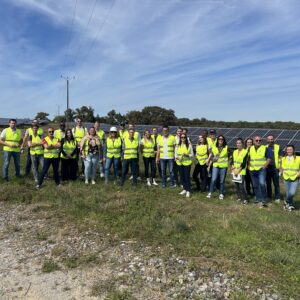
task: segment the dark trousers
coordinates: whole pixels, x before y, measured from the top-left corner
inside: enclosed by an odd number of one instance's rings
[[[124,159],[122,165],[122,174],[121,185],[123,185],[125,181],[127,173],[128,173],[129,167],[130,166],[132,174],[133,177],[132,182],[133,185],[137,185],[138,169],[138,160],[137,158],[133,158],[131,159]]]
[[[145,178],[150,178],[149,175],[149,166],[151,170],[151,178],[155,178],[156,168],[156,164],[155,157],[143,157],[145,172]]]
[[[201,165],[198,163],[195,167],[193,173],[193,178],[196,184],[197,190],[203,192],[205,192],[206,191],[208,175],[207,168],[207,164]],[[200,174],[201,184],[200,181],[198,175]]]
[[[29,147],[27,153],[26,157],[26,161],[25,172],[25,176],[29,176],[31,168],[32,163],[31,158],[30,152],[30,148]]]
[[[42,185],[44,178],[47,173],[50,166],[52,165],[54,178],[56,184],[58,185],[60,184],[59,167],[59,158],[44,158],[44,163],[43,167],[42,172],[39,179],[38,185]]]
[[[236,192],[238,199],[241,199],[242,201],[247,200],[247,197],[244,185],[245,176],[243,174],[242,176],[242,183],[235,182]]]
[[[250,172],[248,169],[246,169],[245,182],[246,191],[248,195],[254,195],[254,191],[251,177]]]
[[[280,193],[279,176],[279,172],[277,168],[276,170],[276,167],[272,165],[269,165],[266,170],[266,177],[267,193],[267,197],[270,199],[272,199],[272,181],[274,185],[275,199],[280,199]]]
[[[182,184],[181,180],[180,179],[181,175],[180,174],[180,169],[176,162],[174,162],[173,171],[174,169],[174,178],[176,185],[178,185]]]
[[[76,158],[72,159],[63,159],[62,157],[61,162],[61,177],[63,181],[68,180],[76,180],[77,178],[77,163]]]
[[[187,166],[186,166],[180,165],[182,166],[177,166],[179,167],[179,171],[181,176],[182,186],[183,184],[183,189],[189,192],[191,191],[190,176],[191,165]]]

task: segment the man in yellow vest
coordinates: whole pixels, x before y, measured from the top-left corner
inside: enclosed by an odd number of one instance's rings
[[[65,122],[61,121],[63,122],[60,122],[60,125],[58,130],[57,128],[54,132],[54,137],[59,140],[61,141],[61,140],[65,138],[66,129],[66,125]]]
[[[76,125],[72,130],[73,135],[78,146],[78,150],[77,161],[80,166],[81,163],[81,173],[83,176],[84,172],[84,160],[79,156],[80,144],[82,140],[87,133],[87,128],[84,127],[80,118],[77,118],[76,121]],[[79,165],[77,170],[78,170],[80,176]]]
[[[119,132],[119,136],[123,141],[123,136],[125,132],[127,132],[126,128],[126,124],[125,122],[121,122],[120,124],[118,134]]]
[[[138,158],[139,146],[139,142],[134,136],[135,132],[132,128],[128,130],[128,137],[123,138],[123,157],[122,174],[121,185],[123,185],[125,181],[125,179],[129,169],[129,165],[130,165],[133,178],[132,179],[132,183],[135,187],[137,185],[138,169]]]
[[[209,133],[210,133],[209,136],[208,138],[207,136],[207,142],[210,150],[213,146],[215,146],[217,142],[216,135],[216,130],[212,129],[211,129]]]
[[[158,140],[158,144],[156,160],[157,163],[160,162],[162,173],[162,187],[165,188],[166,186],[167,181],[167,177],[166,173],[167,167],[169,168],[170,176],[170,181],[171,187],[175,187],[174,176],[174,170],[175,148],[176,142],[174,136],[169,134],[169,128],[167,125],[163,126],[163,136]]]
[[[33,134],[33,127],[36,126],[38,127],[38,135],[42,136],[43,134],[43,130],[40,126],[39,128],[39,123],[37,119],[34,119],[32,122],[31,127],[27,129],[26,129],[23,141],[22,147],[25,149],[28,144],[29,137],[30,138]],[[32,163],[31,160],[30,149],[28,146],[28,150],[26,160],[25,172],[25,176],[29,176],[31,168]]]
[[[54,138],[54,129],[50,126],[47,131],[48,135],[43,139],[44,153],[44,162],[43,169],[39,178],[38,183],[36,187],[38,189],[40,188],[43,182],[44,178],[47,173],[50,166],[52,165],[54,178],[56,185],[58,186],[60,185],[59,166],[59,151],[61,146],[61,142],[56,138]]]
[[[14,119],[10,119],[9,122],[9,127],[5,129],[1,132],[0,140],[0,144],[4,145],[3,146],[4,155],[3,170],[3,177],[4,181],[8,181],[8,171],[9,167],[10,159],[13,158],[15,167],[15,173],[16,177],[20,177],[20,156],[21,150],[23,153],[23,148],[21,148],[21,146],[23,142],[20,129],[17,129],[17,121]]]
[[[266,169],[266,177],[267,191],[267,195],[270,200],[272,200],[272,181],[273,181],[275,193],[275,203],[279,204],[280,202],[280,192],[279,175],[279,171],[281,160],[282,154],[283,156],[283,152],[282,150],[278,144],[274,143],[274,136],[272,135],[268,135],[267,138],[267,143],[268,145],[266,149],[266,157],[271,161]]]
[[[100,177],[103,178],[104,178],[104,174],[103,157],[103,146],[105,145],[105,141],[106,137],[105,138],[105,133],[100,127],[100,122],[96,121],[94,124],[94,127],[99,138],[102,146],[100,151],[99,154],[99,161]]]
[[[158,131],[157,127],[153,127],[152,130],[151,138],[152,137],[154,141],[155,146],[154,144],[154,148],[155,158],[157,155],[157,149],[158,149],[157,145],[158,141],[162,136],[162,135],[158,133]],[[156,164],[157,167],[158,167],[158,171],[161,178],[161,168],[160,164]],[[156,172],[157,168],[156,169],[155,167],[154,178],[156,177]]]
[[[256,198],[256,203],[261,203],[261,207],[267,207],[266,180],[266,169],[270,161],[266,156],[266,146],[261,144],[262,140],[261,136],[255,136],[254,141],[254,145],[250,147],[249,152],[249,168],[255,194]]]

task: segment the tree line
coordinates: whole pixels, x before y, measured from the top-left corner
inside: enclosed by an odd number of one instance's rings
[[[130,111],[125,114],[122,114],[114,110],[109,111],[106,116],[95,115],[95,110],[90,106],[83,106],[79,108],[66,110],[63,115],[56,116],[52,121],[56,123],[63,121],[73,121],[77,118],[81,118],[85,122],[93,122],[97,121],[113,125],[117,125],[127,121],[134,124],[147,125],[158,125],[167,124],[170,126],[203,127],[214,128],[259,128],[282,129],[291,129],[300,130],[300,123],[276,121],[274,122],[266,121],[268,122],[259,122],[237,121],[233,122],[227,121],[221,121],[209,120],[203,117],[191,119],[187,118],[181,118],[177,117],[174,110],[164,108],[157,106],[147,106],[140,110],[134,110]],[[42,120],[48,119],[49,114],[45,112],[38,112],[35,118]]]

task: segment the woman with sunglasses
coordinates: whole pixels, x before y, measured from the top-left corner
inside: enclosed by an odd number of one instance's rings
[[[243,204],[247,204],[247,199],[246,192],[244,186],[244,179],[246,174],[246,170],[248,155],[248,150],[244,148],[243,138],[238,138],[236,141],[236,147],[237,149],[233,151],[233,153],[231,161],[231,170],[234,175],[240,175],[241,177],[241,182],[235,182],[236,192],[238,199],[238,201],[242,201]]]
[[[118,132],[117,128],[113,126],[110,129],[109,135],[106,140],[104,148],[105,171],[105,182],[107,185],[109,178],[109,174],[111,166],[113,165],[114,173],[114,179],[115,183],[117,182],[118,178],[118,172],[120,160],[121,159],[122,141],[118,134]]]
[[[40,188],[43,182],[44,178],[47,173],[50,166],[52,165],[54,178],[55,182],[57,186],[60,185],[59,166],[59,150],[61,146],[61,145],[60,141],[56,138],[54,138],[54,129],[51,127],[49,127],[47,133],[49,134],[43,139],[44,155],[44,162],[42,172],[39,178],[36,188]]]
[[[193,173],[193,178],[196,184],[197,190],[203,192],[205,192],[207,184],[208,174],[208,166],[211,156],[210,152],[209,154],[209,149],[206,137],[200,134],[196,148],[196,164]],[[201,185],[199,179],[198,177],[200,173]]]
[[[246,190],[248,196],[254,196],[252,180],[251,179],[250,171],[248,165],[246,168],[245,180],[245,184]],[[245,142],[245,148],[247,149],[248,153],[250,149],[253,144],[253,139],[251,138],[247,138]]]
[[[154,185],[158,185],[155,180],[156,167],[155,154],[155,143],[153,138],[152,138],[149,130],[144,130],[144,135],[141,141],[141,151],[143,158],[145,173],[145,177],[147,180],[147,185],[151,187],[151,183]],[[151,170],[151,178],[149,175],[149,166]]]
[[[84,171],[85,177],[85,183],[88,184],[90,179],[93,185],[97,183],[95,181],[96,175],[96,171],[97,165],[99,161],[99,153],[101,145],[100,139],[99,138],[94,127],[90,127],[87,135],[82,138],[80,145],[80,152],[84,161],[84,165],[85,167]]]
[[[207,198],[211,198],[213,191],[214,193],[216,182],[217,184],[217,180],[219,180],[220,188],[219,199],[222,200],[224,199],[224,190],[225,180],[227,172],[229,156],[230,156],[229,150],[226,141],[225,137],[221,135],[217,136],[217,141],[215,146],[213,145],[211,149],[213,165],[212,172],[212,176],[209,191]]]
[[[298,187],[300,175],[300,157],[296,155],[295,151],[295,147],[292,145],[287,145],[286,147],[284,156],[283,157],[282,156],[280,173],[282,174],[285,186],[286,194],[286,199],[284,202],[284,209],[290,211],[294,210],[295,209],[293,205],[293,199],[296,193]]]
[[[190,197],[191,189],[190,178],[190,174],[192,162],[193,154],[193,149],[191,145],[188,140],[187,136],[185,134],[181,134],[179,144],[176,146],[175,151],[175,159],[176,163],[179,167],[181,178],[181,179],[183,186],[183,191],[180,192],[180,195],[184,195],[188,198]]]

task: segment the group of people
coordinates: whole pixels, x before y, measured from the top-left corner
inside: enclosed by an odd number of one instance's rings
[[[61,121],[59,129],[55,130],[50,126],[45,134],[37,120],[33,120],[31,127],[22,135],[15,119],[11,119],[8,127],[1,132],[0,142],[3,146],[4,157],[3,168],[3,180],[8,182],[8,171],[11,158],[13,158],[15,167],[15,175],[20,177],[20,154],[28,148],[25,175],[29,175],[31,168],[36,184],[37,189],[41,187],[51,165],[55,182],[59,186],[61,181],[75,180],[82,174],[85,178],[85,184],[96,184],[96,170],[99,165],[100,176],[107,184],[110,179],[110,171],[113,166],[113,181],[123,186],[130,168],[132,184],[136,186],[140,177],[140,155],[144,164],[144,173],[147,186],[157,186],[157,172],[161,180],[162,188],[181,186],[183,190],[179,193],[187,198],[191,197],[191,169],[194,161],[192,177],[196,186],[196,190],[203,193],[208,192],[206,198],[211,198],[217,189],[219,193],[219,199],[223,200],[225,196],[225,181],[227,173],[231,172],[232,180],[235,184],[237,199],[246,205],[250,196],[255,195],[255,202],[260,203],[262,207],[267,207],[267,198],[272,199],[272,186],[274,186],[274,198],[276,203],[280,203],[280,188],[279,177],[283,177],[286,193],[284,208],[288,210],[294,210],[293,199],[297,190],[300,174],[300,157],[296,155],[295,146],[287,145],[283,151],[279,145],[275,143],[273,134],[267,137],[267,145],[262,145],[262,138],[258,136],[244,140],[239,137],[236,141],[236,149],[232,150],[227,146],[226,138],[222,135],[217,136],[215,130],[205,130],[200,134],[196,145],[192,145],[187,128],[178,128],[175,135],[171,135],[168,126],[163,126],[161,134],[155,126],[151,131],[145,130],[142,137],[133,124],[129,124],[127,130],[124,123],[120,124],[119,128],[112,126],[107,135],[100,127],[99,121],[88,129],[83,126],[81,118],[76,120],[76,126],[72,129],[66,129],[65,123]]]

